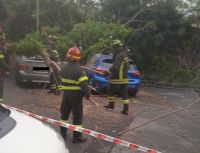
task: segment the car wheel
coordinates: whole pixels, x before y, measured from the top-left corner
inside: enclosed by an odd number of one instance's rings
[[[15,76],[15,83],[20,86],[23,85],[23,82],[21,77],[17,68],[16,67]]]

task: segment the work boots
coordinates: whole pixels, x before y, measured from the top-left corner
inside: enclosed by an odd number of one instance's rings
[[[129,105],[128,104],[124,104],[123,106],[123,110],[121,112],[122,114],[127,115],[128,115],[129,107]]]
[[[73,133],[73,138],[72,143],[82,143],[87,141],[87,138],[83,136],[82,137],[82,133],[75,131]]]
[[[60,133],[63,139],[66,140],[66,136],[67,130],[65,127],[60,127]]]
[[[62,91],[60,90],[55,90],[54,94],[57,95],[61,95],[62,93]]]
[[[114,109],[114,102],[109,102],[109,104],[105,106],[104,107],[108,109]]]

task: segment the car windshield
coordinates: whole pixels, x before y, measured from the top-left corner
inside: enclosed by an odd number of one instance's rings
[[[1,138],[11,131],[15,126],[16,125],[16,121],[8,115],[10,115],[10,110],[5,108],[1,105],[0,106],[0,138]]]

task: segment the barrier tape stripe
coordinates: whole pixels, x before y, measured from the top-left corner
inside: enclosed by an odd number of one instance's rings
[[[147,153],[162,153],[153,149],[151,149],[135,144],[131,143],[127,141],[109,136],[102,133],[97,132],[87,129],[70,124],[60,121],[45,117],[22,110],[14,107],[3,104],[0,104],[3,106],[9,109],[11,109],[24,114],[31,117],[38,119],[44,122],[50,123],[58,126],[62,126],[67,128],[71,130],[80,132],[86,135],[89,135],[97,138],[103,140],[111,142],[115,144],[124,146],[136,151],[136,150]]]

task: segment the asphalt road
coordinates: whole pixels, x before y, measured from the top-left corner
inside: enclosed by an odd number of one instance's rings
[[[119,132],[131,127],[134,127],[143,123],[155,117],[157,117],[172,110],[186,106],[190,104],[197,99],[197,95],[189,90],[177,90],[157,88],[148,88],[142,87],[136,98],[130,98],[130,114],[127,116],[120,114],[121,105],[120,100],[117,100],[116,105],[116,109],[112,111],[105,110],[103,107],[107,102],[107,98],[97,95],[93,96],[94,100],[101,106],[97,107],[86,101],[84,101],[84,127],[113,136],[118,137]],[[164,153],[200,153],[200,102],[191,107],[191,108],[160,119],[122,135],[121,138],[128,141],[147,147],[155,149]],[[63,97],[45,93],[48,91],[42,89],[43,85],[38,86],[32,84],[22,87],[16,86],[13,80],[9,79],[4,81],[5,85],[5,90],[4,103],[41,115],[56,119],[59,119],[60,114],[59,111],[61,99]],[[88,142],[86,143],[73,145],[71,142],[72,132],[69,131],[66,144],[70,152],[71,153],[106,153],[110,152],[115,153],[131,153],[132,151],[125,147],[113,145],[111,143],[96,139],[97,138],[88,137]],[[50,125],[57,130],[59,129],[57,127]],[[139,151],[134,151],[136,153]]]

